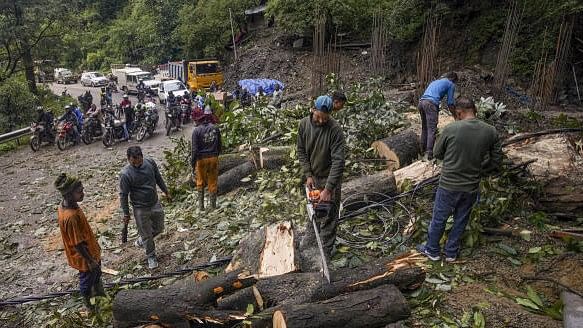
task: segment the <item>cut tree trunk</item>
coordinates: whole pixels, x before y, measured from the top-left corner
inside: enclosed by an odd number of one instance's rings
[[[226,171],[223,174],[219,175],[218,184],[218,191],[219,195],[227,193],[243,185],[245,182],[240,180],[254,173],[259,169],[276,169],[284,165],[289,158],[290,147],[273,147],[271,148],[261,148],[254,150],[252,155],[245,162]]]
[[[418,264],[426,259],[414,252],[375,261],[359,267],[341,269],[331,272],[331,284],[327,283],[320,272],[289,273],[282,275],[259,279],[255,285],[265,307],[271,307],[284,304],[301,304],[319,301],[331,298],[341,294],[370,289],[383,285],[392,284],[396,286],[401,290],[413,290],[422,284],[425,278],[425,271]],[[218,310],[224,310],[228,309],[245,311],[247,304],[253,304],[256,300],[255,293],[251,293],[247,288],[226,297],[218,302]],[[234,305],[239,304],[240,308]]]
[[[581,155],[574,146],[575,142],[567,136],[559,135],[544,135],[539,137],[533,138],[510,144],[504,148],[506,154],[513,162],[521,162],[536,159],[536,161],[528,166],[528,170],[541,185],[542,191],[539,202],[544,209],[551,212],[568,212],[578,214],[583,213],[583,171],[582,167],[583,159]],[[519,140],[515,138],[508,140]]]
[[[379,155],[387,160],[387,165],[389,169],[394,171],[411,163],[416,160],[420,152],[419,139],[418,135],[412,130],[408,129],[380,140],[378,140],[372,143],[371,147],[375,149]]]
[[[378,201],[384,199],[388,195],[392,195],[397,193],[395,178],[392,172],[387,170],[370,175],[364,176],[354,179],[342,184],[342,194],[341,198],[344,203],[345,209],[347,211],[352,211],[367,205],[372,201]]]
[[[436,176],[440,174],[440,167],[434,164],[430,161],[417,161],[409,165],[401,168],[395,171],[394,173],[396,185],[399,191],[399,192],[403,192],[407,187],[416,185],[420,182],[425,180]]]
[[[252,327],[257,328],[271,327],[276,328],[296,327],[311,328],[333,328],[337,327],[366,328],[384,327],[388,324],[405,319],[409,316],[410,310],[405,298],[395,286],[385,285],[369,290],[356,292],[342,295],[323,301],[304,304],[288,304],[268,309],[249,319]]]
[[[233,168],[245,163],[249,161],[249,156],[241,153],[231,153],[227,154],[219,155],[219,175],[224,173]]]
[[[240,241],[239,246],[231,261],[225,270],[227,272],[243,269],[254,274],[259,278],[267,277],[300,270],[297,261],[295,236],[292,223],[288,221],[262,227],[249,235]]]
[[[186,323],[190,320],[199,320],[212,323],[228,322],[241,319],[242,311],[217,311],[212,308],[218,298],[235,291],[253,285],[257,279],[244,272],[232,272],[227,274],[196,282],[192,279],[186,279],[172,285],[158,289],[148,290],[123,290],[116,294],[113,305],[114,326],[119,328],[126,327],[132,327],[149,323],[172,325]]]

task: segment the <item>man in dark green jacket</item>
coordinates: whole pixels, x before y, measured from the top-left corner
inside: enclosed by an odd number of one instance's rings
[[[431,222],[429,227],[427,244],[418,246],[418,250],[432,260],[436,261],[440,259],[441,248],[439,243],[443,235],[448,217],[453,214],[454,223],[447,240],[444,250],[447,262],[452,262],[456,260],[459,252],[461,238],[469,220],[472,209],[479,197],[479,186],[481,177],[492,173],[500,167],[503,156],[500,142],[496,129],[492,126],[483,122],[476,118],[476,109],[472,100],[463,98],[457,102],[455,110],[456,121],[445,127],[439,136],[433,150],[434,157],[443,160],[439,185],[435,198]]]
[[[318,220],[324,250],[330,257],[334,245],[340,205],[341,183],[345,161],[345,139],[341,128],[335,120],[329,116],[333,108],[333,103],[330,97],[320,95],[315,102],[315,107],[309,116],[304,118],[300,121],[297,142],[297,153],[306,181],[306,186],[311,190],[316,189],[320,190],[320,203],[330,203],[330,209],[327,216]],[[312,225],[308,221],[307,234],[312,235]]]

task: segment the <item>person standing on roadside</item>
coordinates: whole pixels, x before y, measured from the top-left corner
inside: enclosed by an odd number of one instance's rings
[[[158,263],[155,250],[154,238],[164,230],[164,211],[159,201],[156,186],[160,188],[168,200],[171,200],[168,190],[162,177],[155,161],[149,158],[144,159],[140,146],[132,146],[127,149],[127,157],[129,164],[123,168],[120,174],[120,204],[124,216],[123,220],[126,225],[130,219],[130,214],[128,200],[128,195],[131,202],[139,236],[135,243],[136,247],[145,247],[149,268],[154,269],[158,267]]]
[[[495,172],[501,166],[503,155],[499,138],[495,127],[485,123],[476,118],[476,108],[473,100],[462,98],[457,102],[455,113],[456,121],[446,126],[438,137],[433,150],[434,157],[443,161],[439,185],[435,198],[431,222],[429,226],[428,239],[425,245],[419,245],[417,249],[431,260],[435,261],[439,260],[441,251],[440,242],[445,230],[446,222],[449,216],[453,214],[454,225],[448,235],[444,250],[447,262],[452,262],[456,260],[459,254],[461,238],[469,220],[472,209],[479,197],[479,188],[481,177]]]
[[[447,94],[447,104],[449,109],[452,114],[455,107],[455,85],[459,79],[455,72],[449,72],[442,78],[431,82],[420,99],[418,107],[421,119],[422,126],[421,141],[421,150],[424,154],[425,158],[429,160],[433,159],[433,151],[439,116],[439,106],[442,98]]]
[[[213,123],[213,114],[209,105],[205,110],[203,115],[200,119],[199,123],[192,133],[192,142],[191,165],[196,177],[196,187],[198,191],[198,204],[200,211],[204,210],[204,187],[207,186],[209,191],[211,208],[215,209],[217,206],[218,158],[221,151],[221,134],[219,128]]]
[[[82,202],[84,198],[84,191],[82,183],[78,178],[61,173],[54,183],[55,188],[61,193],[63,199],[57,210],[58,222],[68,263],[71,267],[79,271],[79,278],[80,282],[79,287],[86,310],[92,313],[95,309],[90,300],[92,296],[105,296],[105,292],[103,286],[101,278],[101,249],[95,237],[84,213],[79,206],[77,202]]]

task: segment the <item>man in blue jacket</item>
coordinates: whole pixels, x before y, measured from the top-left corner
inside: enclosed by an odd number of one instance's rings
[[[449,109],[452,114],[455,107],[455,101],[454,97],[455,91],[455,84],[457,83],[458,77],[455,72],[450,72],[445,75],[445,77],[431,82],[420,99],[418,107],[420,113],[422,125],[421,144],[421,150],[429,160],[433,158],[433,151],[439,115],[439,106],[442,99],[447,95],[447,104]]]

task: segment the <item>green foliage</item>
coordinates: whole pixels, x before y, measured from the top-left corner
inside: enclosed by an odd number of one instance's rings
[[[176,28],[173,34],[181,46],[181,57],[190,59],[208,57],[218,57],[222,55],[225,44],[229,42],[231,34],[231,30],[229,10],[231,10],[233,16],[235,33],[238,29],[238,26],[244,25],[244,10],[258,4],[253,0],[233,1],[223,0],[209,0],[192,3],[187,2],[180,9],[175,11],[179,14]]]
[[[38,97],[29,91],[24,77],[19,76],[15,76],[0,84],[0,130],[2,133],[11,131],[29,124],[34,114],[34,109],[38,101]]]
[[[537,314],[546,315],[556,320],[562,320],[562,311],[563,305],[560,300],[551,305],[547,305],[547,303],[543,301],[536,291],[532,287],[527,285],[527,298],[519,297],[515,298],[516,303],[520,304],[529,311]]]
[[[173,139],[175,146],[172,150],[164,150],[164,157],[165,160],[163,164],[165,181],[170,193],[174,198],[179,197],[184,194],[188,186],[186,183],[188,178],[191,177],[192,171],[191,173],[190,159],[191,149],[190,142],[181,136],[179,139]]]

